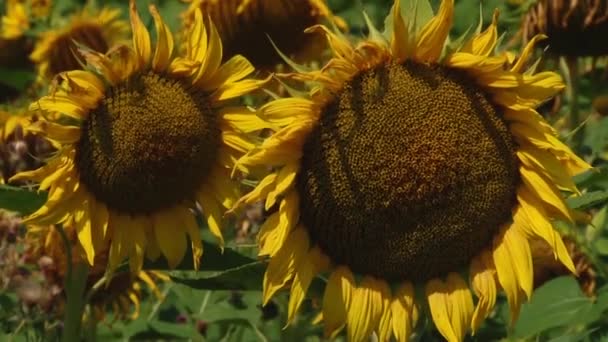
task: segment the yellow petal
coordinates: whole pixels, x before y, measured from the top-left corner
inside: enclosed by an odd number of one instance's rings
[[[181,226],[179,221],[178,223],[174,211],[176,209],[166,209],[154,214],[153,218],[153,223],[156,239],[161,252],[166,258],[170,268],[175,268],[182,261],[187,249],[187,244],[185,231],[185,227]]]
[[[450,308],[450,315],[451,325],[455,335],[459,340],[463,340],[466,333],[470,325],[474,309],[472,297],[471,293],[467,285],[460,275],[452,272],[448,274],[447,281],[449,292],[449,299],[451,303]]]
[[[191,246],[193,255],[193,261],[194,269],[198,270],[203,252],[203,248],[200,233],[200,229],[193,214],[186,208],[181,208],[178,212],[179,218],[179,222],[182,222],[189,237],[191,242]]]
[[[514,216],[514,221],[519,223],[519,226],[523,229],[528,228],[533,235],[541,238],[547,242],[552,248],[556,258],[562,262],[572,273],[576,273],[575,267],[569,254],[561,238],[554,229],[552,224],[549,220],[547,215],[543,208],[542,204],[530,193],[528,189],[521,186],[517,193],[517,197],[520,204],[516,210]]]
[[[44,120],[40,120],[33,123],[27,127],[28,131],[44,133],[47,138],[54,140],[62,144],[71,144],[75,143],[80,140],[81,132],[81,128],[76,126],[72,126],[62,125],[51,122]]]
[[[277,174],[276,183],[275,189],[269,192],[266,198],[265,207],[266,210],[269,210],[276,202],[277,197],[282,195],[292,186],[300,166],[296,163],[290,163],[281,168]]]
[[[128,217],[127,226],[122,228],[127,232],[123,236],[123,248],[126,248],[126,252],[129,258],[129,263],[131,274],[137,274],[142,270],[144,257],[147,243],[146,228],[150,221],[143,217]]]
[[[408,56],[409,38],[408,30],[408,26],[405,22],[403,17],[401,13],[401,7],[400,0],[395,0],[395,1],[391,9],[392,20],[393,24],[390,41],[391,45],[391,50],[392,54],[397,60],[401,61],[405,60]]]
[[[453,328],[450,318],[450,314],[452,310],[450,306],[451,302],[449,296],[449,290],[446,284],[442,281],[438,279],[432,279],[427,282],[425,290],[430,311],[434,323],[441,335],[449,342],[453,342],[460,341]]]
[[[219,67],[209,80],[204,83],[202,88],[206,91],[211,91],[219,88],[227,84],[235,83],[246,77],[255,71],[255,69],[251,63],[247,59],[241,55],[236,55],[231,58],[225,63]]]
[[[240,132],[249,133],[268,128],[269,129],[273,129],[277,127],[260,118],[255,111],[253,111],[247,107],[242,106],[238,107],[226,107],[220,109],[220,115],[225,123],[232,129]]]
[[[481,255],[473,259],[471,263],[470,272],[471,282],[473,290],[478,298],[478,302],[472,317],[471,326],[473,333],[479,328],[482,322],[486,319],[493,309],[496,301],[497,290],[495,276],[496,272],[493,263],[492,256],[488,251],[484,251]]]
[[[514,259],[510,251],[506,236],[509,229],[503,228],[502,233],[495,239],[494,243],[493,258],[498,277],[499,282],[506,294],[511,314],[511,323],[516,322],[523,299],[523,295],[518,278],[518,276]]]
[[[154,5],[150,5],[149,10],[154,20],[157,34],[157,39],[152,65],[153,70],[157,72],[163,72],[169,65],[173,53],[174,43],[171,31],[163,21],[158,11]]]
[[[296,266],[295,274],[291,288],[288,306],[288,314],[287,325],[292,323],[299,308],[306,295],[307,290],[313,278],[320,272],[326,269],[329,264],[328,258],[322,253],[318,247],[314,247],[309,251],[307,256]]]
[[[380,288],[380,293],[382,297],[382,314],[378,324],[378,337],[379,341],[390,341],[392,333],[392,321],[391,298],[391,291],[387,283],[383,281]]]
[[[452,25],[454,8],[454,0],[442,0],[439,10],[436,16],[431,19],[422,29],[418,37],[415,51],[414,52],[416,60],[423,62],[437,62],[441,54],[445,42],[448,36],[449,31]]]
[[[347,335],[349,341],[364,341],[368,340],[372,333],[377,327],[383,312],[383,303],[381,291],[381,283],[383,282],[367,276],[362,280],[360,285],[355,290],[347,314]]]
[[[485,31],[474,37],[468,42],[465,45],[460,51],[470,53],[477,55],[482,56],[489,56],[494,50],[496,44],[497,36],[497,25],[499,14],[498,10],[495,10],[493,16],[492,23]]]
[[[80,208],[74,212],[74,225],[75,223],[78,239],[85,253],[89,265],[93,266],[96,252],[93,241],[92,227],[90,218],[89,205],[89,201],[84,201],[86,202],[82,203]]]
[[[303,229],[296,229],[287,239],[282,247],[274,257],[271,257],[267,270],[264,277],[263,290],[263,304],[266,305],[275,293],[286,285],[288,281],[292,279],[297,265],[301,262],[307,262],[305,258],[307,254],[309,246],[308,233]]]
[[[150,60],[151,54],[151,45],[149,33],[147,29],[141,20],[137,11],[135,0],[130,0],[130,14],[133,38],[133,46],[138,57],[140,67],[148,64]]]
[[[198,201],[201,206],[203,214],[206,220],[208,226],[211,232],[218,240],[221,248],[223,248],[224,244],[224,239],[222,233],[222,212],[219,204],[213,196],[205,191],[201,191],[198,195]]]
[[[391,304],[392,320],[392,330],[396,340],[399,341],[408,341],[413,329],[414,288],[410,282],[406,282],[397,289],[395,293]]]
[[[559,190],[552,182],[548,181],[540,174],[525,167],[520,167],[520,174],[524,183],[533,194],[544,203],[555,210],[556,213],[562,218],[574,223],[574,219]]]
[[[216,73],[221,63],[223,53],[222,48],[223,50],[221,39],[217,30],[214,24],[211,20],[208,20],[209,35],[208,46],[206,52],[206,54],[202,60],[196,60],[201,63],[201,65],[193,82],[200,85],[202,88],[208,82],[212,75]]]
[[[348,268],[344,266],[338,266],[331,274],[326,286],[324,294],[322,307],[323,311],[323,316],[325,327],[325,336],[332,339],[336,337],[339,332],[344,328],[347,317],[347,313],[350,309],[352,299],[355,293],[354,277]]]

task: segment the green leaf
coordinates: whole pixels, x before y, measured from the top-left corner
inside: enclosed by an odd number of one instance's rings
[[[19,91],[23,91],[33,82],[35,78],[35,74],[31,71],[26,69],[10,69],[4,68],[0,66],[0,83],[6,85]]]
[[[567,276],[557,278],[543,285],[535,291],[530,301],[522,306],[521,314],[514,328],[513,333],[513,338],[529,338],[553,328],[565,326],[574,326],[580,324],[584,324],[598,319],[599,316],[593,302],[582,293],[578,283],[574,277]]]
[[[203,254],[199,271],[221,271],[252,263],[256,260],[243,255],[230,248],[224,248],[223,253],[218,245],[210,243],[206,241],[202,241],[203,247]],[[153,262],[147,260],[144,265],[144,269],[153,270],[169,270],[168,263],[162,258],[160,258]],[[192,251],[188,249],[187,253],[180,264],[174,270],[193,270]]]
[[[183,339],[190,338],[200,335],[196,331],[191,325],[185,324],[172,323],[155,320],[148,322],[148,326],[150,330],[160,335],[164,338],[179,338]]]
[[[600,189],[608,189],[608,168],[604,167],[594,167],[594,168],[573,177],[573,180],[579,188],[587,188],[595,190]]]
[[[237,290],[262,291],[263,276],[265,271],[265,263],[258,261],[254,262],[218,272],[173,271],[169,273],[173,281],[183,284],[196,289],[221,290]]]
[[[29,215],[37,210],[46,202],[47,196],[47,192],[39,192],[27,190],[22,188],[5,185],[0,185],[0,207],[8,210],[18,212],[23,215]]]
[[[608,203],[608,191],[592,191],[584,194],[580,196],[572,197],[568,198],[566,201],[569,206],[574,209],[585,209],[603,204]]]
[[[606,256],[608,256],[608,238],[600,238],[593,243],[594,247],[595,250],[600,254]]]

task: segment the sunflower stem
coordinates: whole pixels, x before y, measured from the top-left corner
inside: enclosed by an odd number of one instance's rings
[[[74,265],[71,245],[68,237],[64,230],[60,225],[55,225],[62,239],[64,245],[67,261],[66,274],[64,286],[66,297],[66,309],[64,319],[64,325],[62,335],[62,341],[67,342],[76,341],[80,341],[80,333],[83,313],[85,306],[85,297],[84,297],[89,268],[87,264],[80,262]]]

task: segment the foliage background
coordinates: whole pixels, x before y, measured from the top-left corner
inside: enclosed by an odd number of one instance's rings
[[[265,307],[261,306],[261,288],[264,265],[255,259],[254,238],[236,243],[237,221],[227,233],[227,247],[223,254],[211,243],[206,244],[201,273],[188,272],[188,264],[181,265],[182,269],[171,273],[174,281],[160,285],[165,298],[161,301],[150,295],[142,301],[140,318],[130,321],[115,321],[110,317],[103,323],[85,329],[88,340],[110,340],[189,339],[195,341],[323,341],[321,326],[312,325],[324,281],[318,280],[312,286],[310,299],[306,301],[298,318],[292,326],[285,327],[287,302],[287,294],[282,294]],[[596,275],[597,289],[592,299],[583,294],[575,277],[569,276],[558,277],[540,286],[529,302],[523,306],[519,321],[509,324],[508,309],[504,297],[499,297],[496,311],[476,335],[466,339],[474,341],[504,340],[515,341],[608,341],[608,288],[606,284],[608,253],[608,226],[606,219],[608,196],[608,167],[606,163],[608,140],[608,117],[601,115],[602,109],[592,106],[600,95],[608,96],[606,60],[599,62],[594,73],[582,67],[577,107],[585,121],[583,143],[578,150],[597,167],[596,171],[579,176],[576,181],[585,191],[584,196],[570,202],[570,206],[588,210],[592,217],[590,224],[577,227],[560,224],[560,229],[572,238],[591,262]],[[29,311],[14,292],[5,289],[0,292],[0,340],[28,341],[53,339],[60,331],[60,325],[50,326],[44,323],[47,317]],[[494,8],[501,9],[501,31],[505,32],[504,43],[516,38],[522,14],[529,3],[511,5],[499,0],[458,0],[452,38],[477,25],[480,9],[484,23],[488,23]],[[332,9],[349,23],[353,33],[366,34],[361,11],[365,11],[380,28],[393,1],[389,0],[328,0]],[[33,211],[44,202],[44,195],[8,186],[0,186],[0,206],[26,214]],[[179,13],[186,7],[182,2],[174,0],[142,1],[137,2],[142,10],[150,2],[156,3],[169,26],[175,31],[180,27]],[[0,82],[22,91],[35,76],[30,71],[0,69]],[[424,341],[442,340],[428,321],[421,319],[417,339]],[[573,105],[567,96],[571,88],[563,96],[560,111],[548,119],[558,125],[563,122]],[[62,16],[83,5],[79,0],[57,0],[56,14]],[[127,20],[127,1],[114,0],[102,3],[124,8],[123,15]],[[570,142],[572,128],[562,125],[563,138]],[[147,11],[141,10],[144,23],[152,24]],[[547,63],[547,67],[561,70],[558,63]],[[147,266],[156,269],[163,265],[157,264]],[[580,65],[589,65],[588,61],[582,60]]]

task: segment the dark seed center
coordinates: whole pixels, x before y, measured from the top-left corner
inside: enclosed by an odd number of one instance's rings
[[[385,279],[421,281],[461,269],[488,244],[501,225],[509,221],[519,177],[513,139],[499,112],[480,88],[461,72],[443,67],[407,62],[403,64],[388,64],[362,72],[346,84],[342,91],[323,108],[321,119],[306,141],[296,186],[300,195],[301,219],[313,239],[334,262],[346,265],[358,273],[369,274]]]
[[[76,162],[81,180],[93,194],[110,208],[121,212],[135,214],[153,212],[191,198],[206,178],[216,158],[220,137],[216,116],[210,107],[206,95],[178,80],[171,79],[152,73],[134,76],[123,83],[109,89],[97,108],[91,112],[82,127],[82,137],[77,147]]]

